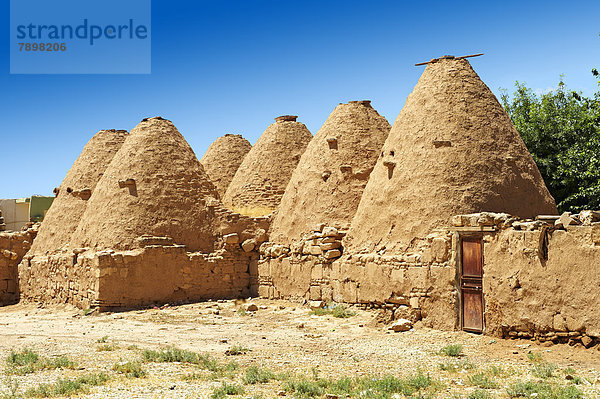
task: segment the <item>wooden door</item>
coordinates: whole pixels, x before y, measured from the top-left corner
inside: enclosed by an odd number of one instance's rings
[[[482,279],[483,275],[482,254],[482,239],[479,237],[463,237],[461,240],[461,268],[460,279],[461,301],[461,313],[462,329],[467,331],[478,332],[483,332],[483,302]]]

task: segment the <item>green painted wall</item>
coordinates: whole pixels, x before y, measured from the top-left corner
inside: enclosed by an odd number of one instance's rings
[[[52,204],[54,197],[37,196],[32,196],[30,200],[30,221],[35,221],[33,222],[41,221],[45,215],[45,212],[49,209]]]

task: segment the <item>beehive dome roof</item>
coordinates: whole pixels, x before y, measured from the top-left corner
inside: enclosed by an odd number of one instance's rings
[[[541,214],[557,214],[555,202],[547,189],[535,163],[508,116],[492,92],[481,80],[466,59],[445,58],[428,65],[395,122],[383,147],[382,152],[366,187],[348,236],[349,246],[371,249],[407,248],[413,238],[427,235],[434,227],[447,226],[452,215],[484,211],[504,212],[526,218]]]
[[[46,215],[31,249],[32,253],[52,252],[60,249],[69,244],[72,236],[75,231],[86,208],[91,195],[95,190],[97,184],[104,172],[116,153],[120,149],[128,134],[126,130],[101,130],[92,137],[84,147],[81,153],[68,172],[61,185],[55,189],[55,198]]]
[[[211,212],[206,204],[219,196],[188,143],[170,121],[158,117],[145,119],[135,127],[102,176],[84,214],[73,241],[84,247],[126,250],[137,246],[137,239],[143,235],[171,237],[175,243],[185,245],[189,251],[209,251],[213,249],[214,238]]]
[[[245,157],[228,188],[223,198],[224,205],[240,213],[251,216],[261,216],[273,212],[279,204],[291,176],[312,137],[312,135],[304,124],[296,121],[296,116],[287,115],[276,118],[276,122],[268,127]]]
[[[270,237],[271,241],[286,242],[298,238],[319,223],[344,228],[348,227],[355,213],[366,184],[390,129],[389,122],[371,106],[370,101],[352,101],[347,104],[339,104],[333,111],[309,144],[291,178],[273,222]]]
[[[215,186],[220,196],[223,197],[236,172],[246,155],[250,150],[252,146],[245,138],[238,134],[227,134],[216,139],[209,147],[200,162],[203,166],[205,171],[212,182]]]

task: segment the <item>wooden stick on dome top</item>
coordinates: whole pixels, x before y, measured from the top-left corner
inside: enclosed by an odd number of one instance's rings
[[[462,59],[484,55],[483,53],[479,53],[477,54],[467,55],[458,57],[447,55],[437,58],[432,59],[429,61],[415,64],[415,66],[419,66],[424,65],[431,63],[434,63],[442,59]]]

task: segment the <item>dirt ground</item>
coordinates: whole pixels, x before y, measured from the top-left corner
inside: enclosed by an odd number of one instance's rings
[[[15,305],[0,308],[0,398],[31,396],[61,396],[95,398],[219,398],[328,397],[400,398],[405,397],[467,398],[510,397],[509,393],[538,398],[555,398],[600,397],[600,350],[562,345],[547,347],[526,340],[506,340],[462,332],[446,332],[421,328],[395,333],[376,322],[377,312],[348,308],[355,315],[345,318],[311,314],[306,304],[283,301],[253,300],[249,302],[216,301],[118,313],[89,314],[73,307],[45,308],[32,305]],[[216,362],[207,368],[206,363],[152,360],[145,350],[156,351],[177,348],[211,356]],[[39,367],[27,371],[11,353],[21,353],[28,348],[42,359],[53,359],[65,355],[71,363],[63,368]],[[365,377],[380,380],[388,374],[407,382],[416,376],[427,383],[420,385],[410,382],[411,391],[388,388],[365,388]],[[96,385],[83,385],[73,391],[54,389],[57,381],[73,381],[82,375],[104,373],[109,379]],[[256,384],[247,378],[252,365],[271,372],[271,377]],[[141,375],[129,376],[115,371],[115,365],[129,362],[136,364]],[[344,377],[363,382],[360,389],[344,389],[334,382]],[[450,344],[462,345],[462,352],[457,357],[444,355],[440,350]],[[250,303],[257,305],[258,311],[245,311]],[[229,386],[239,389],[223,389],[223,381]]]

